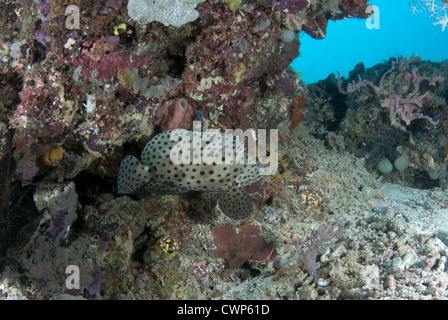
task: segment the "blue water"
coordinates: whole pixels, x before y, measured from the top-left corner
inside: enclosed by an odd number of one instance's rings
[[[302,72],[301,79],[306,83],[312,83],[320,79],[324,79],[331,73],[336,73],[338,69],[343,76],[347,76],[357,63],[364,62],[366,68],[385,61],[394,56],[400,56],[409,57],[414,54],[419,56],[423,59],[438,62],[448,59],[448,25],[443,33],[440,25],[432,25],[437,20],[429,17],[430,13],[426,10],[419,14],[411,15],[409,0],[372,0],[368,3],[378,6],[380,12],[379,19],[379,29],[367,29],[365,19],[353,19],[341,20],[337,22],[329,21],[326,38],[322,40],[313,39],[305,33],[301,34],[300,56],[290,64],[296,72]]]

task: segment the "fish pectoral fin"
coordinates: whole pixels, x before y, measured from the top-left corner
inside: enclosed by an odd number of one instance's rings
[[[230,190],[227,191],[218,201],[218,208],[228,217],[237,220],[241,220],[249,218],[252,214],[254,210],[252,203],[245,191],[242,189],[238,183],[235,183]]]
[[[214,201],[218,200],[224,195],[226,191],[221,190],[219,191],[210,191],[202,192],[201,195],[203,200]]]

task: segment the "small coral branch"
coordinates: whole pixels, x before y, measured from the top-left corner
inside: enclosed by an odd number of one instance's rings
[[[338,220],[331,222],[325,226],[311,234],[307,242],[309,243],[308,248],[304,252],[299,243],[296,243],[295,245],[299,255],[298,261],[302,262],[305,269],[310,275],[314,275],[317,269],[316,263],[316,259],[319,254],[322,254],[321,248],[326,246],[330,246],[334,242],[343,237],[345,233],[342,227],[344,223]]]
[[[360,75],[358,75],[358,82],[352,81],[352,83],[348,84],[346,89],[345,91],[342,87],[341,75],[339,71],[337,71],[338,73],[337,86],[339,91],[343,94],[347,94],[352,93],[362,88],[367,86],[371,87],[377,96],[380,97],[381,93],[384,89],[384,80],[395,68],[395,62],[392,62],[392,66],[388,71],[384,73],[380,80],[380,82],[379,86],[377,86],[370,81],[366,80],[362,80]]]
[[[419,90],[422,82],[426,79],[417,75],[417,68],[413,68],[412,74],[407,73],[401,73],[405,80],[406,80],[414,84],[414,90],[405,97],[401,95],[391,95],[381,103],[381,107],[389,110],[389,117],[392,125],[404,131],[406,130],[398,120],[400,119],[408,126],[414,119],[424,119],[436,126],[439,123],[428,116],[421,114],[421,110],[423,107],[423,100],[428,93],[420,94]]]

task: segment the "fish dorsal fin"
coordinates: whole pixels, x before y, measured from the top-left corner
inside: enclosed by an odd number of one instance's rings
[[[240,187],[239,183],[234,183],[231,189],[224,194],[218,201],[218,208],[228,217],[237,220],[241,220],[249,218],[253,212],[253,207],[251,201],[244,190]]]

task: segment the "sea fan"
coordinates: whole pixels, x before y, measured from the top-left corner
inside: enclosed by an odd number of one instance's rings
[[[414,5],[414,0],[410,3],[412,14],[420,13],[427,10],[431,13],[429,17],[433,17],[438,21],[432,24],[436,25],[440,24],[443,32],[448,23],[448,0],[418,0]]]

